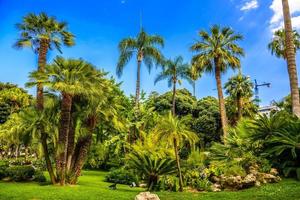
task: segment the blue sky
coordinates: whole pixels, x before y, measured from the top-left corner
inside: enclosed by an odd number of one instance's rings
[[[63,57],[83,58],[104,69],[114,76],[118,55],[117,45],[122,38],[136,35],[139,30],[140,22],[140,13],[142,13],[142,25],[151,34],[159,34],[165,38],[165,47],[162,51],[166,57],[174,57],[181,54],[188,63],[193,54],[189,51],[189,47],[197,38],[197,31],[207,29],[214,24],[232,27],[235,31],[244,35],[244,40],[240,43],[246,52],[246,57],[242,58],[242,69],[243,73],[260,82],[266,81],[272,84],[271,88],[261,88],[260,95],[263,105],[267,105],[270,101],[280,99],[289,93],[289,84],[285,62],[271,55],[266,47],[272,36],[272,30],[281,25],[280,5],[278,0],[216,0],[210,1],[198,0],[83,0],[64,1],[60,0],[0,0],[0,82],[13,82],[23,87],[27,79],[28,73],[36,68],[37,57],[30,49],[18,50],[11,48],[19,34],[13,25],[21,21],[23,16],[30,12],[38,13],[42,11],[68,22],[69,28],[76,36],[76,46],[69,48],[63,48]],[[154,85],[154,79],[159,70],[154,68],[150,75],[144,67],[142,73],[142,89],[148,93],[153,90],[161,93],[169,90],[165,81]],[[122,88],[126,94],[135,94],[136,64],[134,59],[126,67],[122,77],[117,81],[123,81]],[[208,74],[203,76],[197,83],[196,89],[197,97],[217,96],[214,77]],[[299,0],[290,0],[292,15],[293,13],[295,27],[298,28],[300,7]],[[223,84],[234,72],[228,71],[223,77]],[[53,50],[49,56],[49,62],[59,53]],[[184,83],[181,87],[192,88],[188,83]],[[297,58],[299,66],[299,54]]]

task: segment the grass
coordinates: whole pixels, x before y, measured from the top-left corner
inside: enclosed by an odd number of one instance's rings
[[[109,190],[108,187],[110,184],[103,181],[104,180],[105,172],[91,171],[85,171],[82,177],[80,177],[79,184],[76,186],[68,186],[62,187],[58,186],[46,185],[42,186],[36,183],[16,183],[0,182],[0,200],[133,200],[136,194],[144,190],[140,188],[131,188],[125,185],[117,185],[118,189],[116,190]],[[259,188],[255,188],[234,192],[225,191],[225,192],[214,193],[210,192],[206,193],[193,193],[185,192],[181,193],[167,192],[159,192],[158,194],[161,200],[279,200],[300,200],[300,183],[294,180],[286,179],[279,183],[266,185]]]

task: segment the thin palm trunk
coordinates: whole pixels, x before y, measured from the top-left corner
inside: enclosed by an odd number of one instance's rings
[[[68,138],[67,156],[67,165],[66,163],[67,169],[65,170],[69,171],[71,167],[71,163],[74,150],[75,146],[75,125],[74,120],[70,119],[70,124]]]
[[[37,129],[39,129],[41,136],[41,142],[44,153],[45,160],[47,168],[52,184],[56,184],[56,178],[54,172],[53,167],[51,163],[50,155],[48,151],[47,136],[44,130],[44,127],[41,126]],[[49,44],[47,40],[41,40],[40,45],[38,56],[38,70],[40,73],[44,73],[46,64],[46,59],[49,46]],[[43,87],[42,83],[38,83],[37,88],[37,95],[36,100],[37,98],[37,103],[36,107],[40,112],[43,111],[44,107]]]
[[[173,88],[172,103],[172,113],[174,117],[176,114],[176,81],[173,81]]]
[[[283,11],[285,30],[285,34],[286,49],[287,61],[289,78],[290,82],[290,86],[292,103],[292,110],[295,115],[299,117],[300,117],[300,106],[299,97],[298,80],[297,73],[296,60],[294,44],[293,37],[293,32],[291,18],[288,0],[282,0]]]
[[[59,133],[59,139],[58,143],[59,149],[57,159],[57,168],[61,186],[62,185],[65,185],[66,168],[66,164],[68,147],[68,137],[70,124],[71,114],[72,101],[72,97],[71,95],[66,93],[62,93],[61,117]]]
[[[225,142],[225,138],[227,137],[227,118],[226,114],[225,103],[222,88],[221,77],[221,73],[219,65],[218,67],[218,62],[216,59],[215,64],[216,66],[215,75],[217,86],[218,96],[219,102],[219,106],[221,118],[221,122],[223,133],[223,139]]]
[[[242,99],[240,93],[238,93],[237,96],[237,102],[238,116],[237,121],[239,121],[242,117]]]
[[[193,89],[193,96],[196,97],[195,93],[196,87],[196,82],[194,80],[192,85]]]
[[[174,141],[173,139],[175,153],[176,161],[178,171],[179,181],[179,191],[182,192],[183,190],[183,182],[181,170],[180,163],[180,158],[178,152],[178,148],[176,139],[174,137]]]
[[[138,59],[137,73],[136,88],[136,94],[135,101],[135,105],[138,109],[139,105],[140,89],[140,78],[141,68],[141,64],[142,60],[140,59]]]

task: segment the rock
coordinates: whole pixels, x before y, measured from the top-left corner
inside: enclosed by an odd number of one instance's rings
[[[261,185],[262,184],[258,181],[256,181],[255,184],[256,187],[260,187]]]
[[[279,174],[277,169],[275,168],[271,168],[270,173],[271,174],[275,176],[277,176]]]
[[[248,174],[243,180],[243,187],[250,187],[255,185],[256,181],[256,176],[253,174]]]
[[[220,182],[220,178],[216,176],[212,176],[211,179],[212,182],[216,182],[216,183]]]
[[[151,192],[142,192],[138,194],[135,198],[135,200],[160,200],[158,196],[158,195],[150,193]]]
[[[143,188],[147,188],[147,184],[143,183],[142,183],[138,185],[140,186],[139,187]]]
[[[217,183],[216,183],[211,186],[211,190],[214,192],[220,192],[221,190],[221,185]]]
[[[266,183],[273,183],[278,182],[282,179],[278,176],[272,175],[273,174],[262,173],[262,175],[261,175],[263,179],[264,179]]]

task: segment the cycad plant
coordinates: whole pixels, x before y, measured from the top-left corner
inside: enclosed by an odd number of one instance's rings
[[[196,41],[191,47],[191,49],[195,54],[192,59],[193,64],[195,64],[200,72],[214,73],[215,77],[217,86],[219,102],[219,107],[221,116],[221,120],[224,137],[225,139],[227,135],[227,119],[225,105],[222,88],[221,75],[226,72],[230,69],[236,69],[240,68],[240,57],[244,55],[243,49],[238,45],[238,41],[242,40],[242,35],[234,33],[234,32],[231,28],[227,27],[222,28],[217,25],[215,25],[210,28],[210,32],[202,31],[199,32],[200,40]]]

